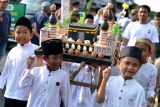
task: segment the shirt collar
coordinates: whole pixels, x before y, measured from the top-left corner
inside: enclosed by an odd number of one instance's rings
[[[25,44],[22,46],[22,45],[18,43],[17,46],[22,47],[22,48],[25,47],[29,46],[31,43],[31,41],[29,41],[29,42]]]

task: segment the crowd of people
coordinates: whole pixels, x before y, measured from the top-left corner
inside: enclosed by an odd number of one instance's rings
[[[38,67],[36,64],[36,56],[34,55],[34,51],[39,48],[39,41],[40,29],[44,28],[46,23],[49,19],[51,15],[55,15],[57,21],[59,21],[61,12],[60,8],[56,8],[56,5],[49,2],[43,2],[41,10],[34,15],[33,19],[29,19],[23,16],[18,19],[15,25],[14,30],[15,39],[17,43],[17,45],[9,51],[2,71],[0,77],[0,95],[2,95],[2,91],[5,87],[5,94],[4,92],[5,102],[4,107],[148,107],[153,106],[156,97],[160,98],[160,46],[159,39],[160,41],[160,12],[156,13],[152,21],[148,20],[151,12],[150,7],[146,5],[137,6],[130,11],[128,10],[124,10],[116,16],[114,4],[110,3],[106,4],[106,7],[101,7],[95,15],[91,13],[86,13],[80,7],[80,3],[77,1],[72,3],[71,10],[71,23],[81,23],[101,26],[107,19],[109,27],[114,23],[118,23],[121,27],[120,41],[121,43],[119,55],[119,62],[113,67],[106,65],[95,66],[93,61],[93,65],[84,65],[81,69],[79,74],[75,77],[75,81],[79,81],[92,84],[98,84],[101,71],[102,73],[102,81],[98,89],[94,89],[87,87],[79,86],[70,84],[69,78],[78,68],[80,64],[75,62],[69,62],[63,61],[63,41],[59,39],[52,39],[41,42],[41,46],[43,53],[43,65]],[[11,14],[6,10],[9,0],[0,0],[0,60],[4,56],[9,35],[11,22]],[[85,14],[84,20],[80,20],[81,14],[83,11]]]

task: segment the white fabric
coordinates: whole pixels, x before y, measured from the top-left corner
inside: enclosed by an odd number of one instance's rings
[[[91,99],[92,95],[91,97],[91,92],[90,88],[86,87],[79,86],[75,85],[71,85],[72,95],[74,106],[75,107],[90,107],[91,101]],[[75,78],[75,79],[73,80],[87,83],[91,83],[91,81],[92,77],[91,79],[91,73],[92,73],[87,66],[83,67],[82,68]],[[71,69],[72,72],[75,72],[78,68],[80,64],[78,63],[73,63]]]
[[[145,64],[143,64],[137,73],[134,77],[140,85],[144,88],[146,95],[146,99],[149,97],[154,97],[155,93],[156,82],[157,76],[157,70],[155,66],[156,65],[151,64],[149,61]]]
[[[94,18],[94,25],[98,25],[101,24],[99,25],[103,24],[104,21],[102,16],[100,16],[96,15]]]
[[[26,60],[28,57],[34,55],[34,50],[38,48],[39,47],[35,45],[30,42],[22,46],[19,44],[15,47],[11,49],[11,50],[8,54],[4,68],[0,77],[0,88],[3,89],[6,84],[6,88],[4,96],[7,98],[9,98],[14,99],[27,101],[29,95],[29,91],[28,88],[23,88],[25,89],[20,88],[18,83],[23,72],[26,66],[25,67]]]
[[[22,78],[20,82],[20,86],[23,88],[32,86],[31,87],[31,92],[28,101],[27,107],[60,107],[60,104],[61,98],[63,102],[65,107],[72,107],[71,103],[71,99],[70,86],[69,79],[67,74],[64,70],[58,69],[57,71],[53,71],[49,73],[49,71],[46,66],[47,65],[43,65],[45,66],[39,67],[34,68],[30,71],[26,69],[25,73]],[[30,72],[32,72],[35,74],[30,74]],[[58,83],[59,85],[56,84]]]
[[[124,31],[122,35],[123,37],[128,39],[129,40],[127,46],[134,46],[137,39],[140,38],[146,38],[150,39],[153,43],[158,43],[159,41],[158,36],[158,32],[156,28],[154,28],[156,27],[150,24],[151,23],[145,24],[141,24],[138,22],[131,22],[131,24],[130,22]]]
[[[105,98],[105,102],[104,102],[102,107],[146,107],[145,93],[144,90],[140,84],[139,86],[139,82],[138,84],[135,79],[130,80],[126,80],[126,81],[120,76],[111,76],[107,83],[106,88]]]

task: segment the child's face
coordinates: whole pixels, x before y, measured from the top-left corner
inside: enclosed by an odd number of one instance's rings
[[[87,18],[84,23],[87,24],[93,24],[93,20],[88,18]]]
[[[131,57],[124,57],[120,59],[120,65],[119,65],[122,75],[122,76],[125,80],[129,79],[133,79],[131,78],[138,72],[140,65],[140,63],[138,59]]]
[[[135,46],[139,48],[140,50],[141,48],[142,54],[142,59],[141,57],[142,64],[147,62],[149,56],[150,57],[151,56],[151,52],[149,46],[143,43],[137,43]]]
[[[59,68],[61,65],[63,58],[63,54],[58,54],[56,55],[52,55],[44,56],[44,60],[48,63],[47,64],[49,67],[51,71],[55,71],[55,70],[59,69]]]
[[[18,43],[22,45],[23,45],[29,42],[31,39],[32,38],[30,30],[25,26],[17,26],[15,29],[15,38],[17,42]]]

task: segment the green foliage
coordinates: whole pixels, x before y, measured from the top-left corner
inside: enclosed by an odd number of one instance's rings
[[[45,25],[45,28],[49,29],[50,22],[49,24],[49,22],[45,22],[44,27]]]
[[[58,25],[61,27],[59,28],[63,28],[68,27],[68,26],[71,22],[71,12],[69,12],[69,14],[65,19],[64,17],[64,22],[63,23],[59,22],[58,21]]]

